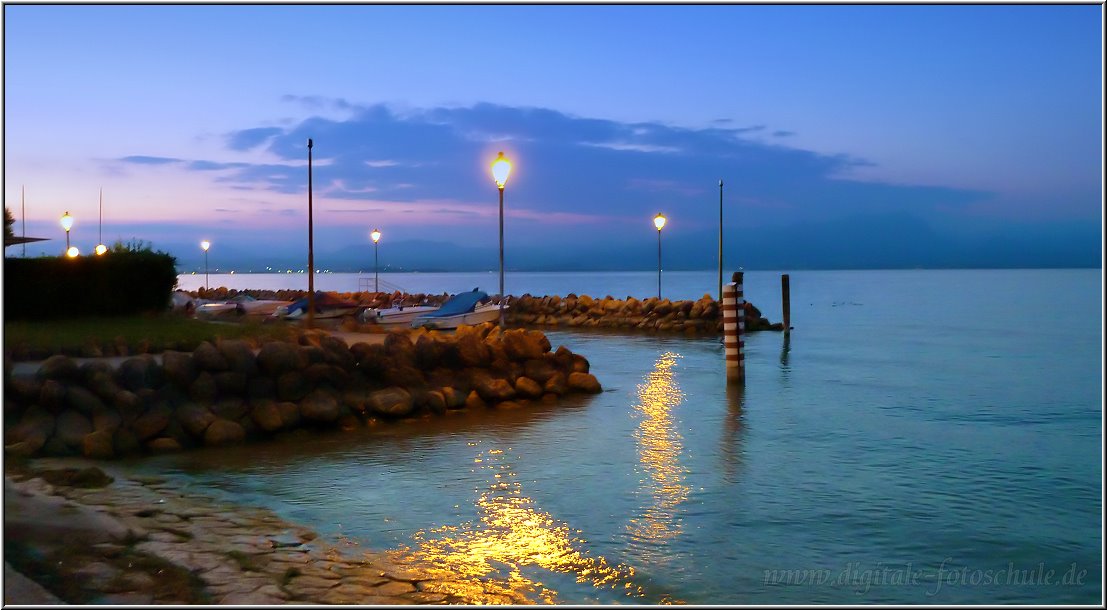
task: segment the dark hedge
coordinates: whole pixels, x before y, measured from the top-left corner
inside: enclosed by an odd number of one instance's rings
[[[167,310],[177,279],[174,257],[161,252],[116,250],[101,256],[82,256],[75,258],[4,258],[4,317],[8,319],[50,319],[92,316],[121,316]]]

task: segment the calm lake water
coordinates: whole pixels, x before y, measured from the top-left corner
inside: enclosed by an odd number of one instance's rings
[[[466,575],[508,579],[537,602],[568,603],[858,604],[1101,603],[1102,487],[1102,273],[1098,270],[814,271],[791,273],[793,333],[752,333],[746,340],[747,382],[743,390],[726,386],[720,340],[594,332],[548,332],[551,342],[587,356],[606,391],[553,406],[461,415],[358,431],[147,459],[133,467],[172,476],[191,488],[271,508],[285,517],[373,549],[402,549]],[[656,274],[509,274],[507,293],[649,296],[656,288]],[[746,295],[773,321],[779,321],[779,273],[747,272]],[[665,274],[674,298],[695,298],[716,290],[715,272]],[[450,292],[473,288],[473,278],[436,276],[427,285]],[[417,292],[427,288],[407,278],[396,283]],[[240,287],[262,287],[235,275]],[[495,273],[479,286],[495,289]]]

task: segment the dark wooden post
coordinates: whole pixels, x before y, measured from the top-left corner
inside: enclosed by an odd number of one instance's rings
[[[782,321],[784,329],[784,333],[787,334],[790,332],[790,279],[789,274],[784,274],[781,276],[782,296]]]

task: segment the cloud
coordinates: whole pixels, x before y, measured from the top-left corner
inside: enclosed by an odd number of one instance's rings
[[[178,164],[187,171],[220,171],[213,179],[224,186],[261,193],[303,194],[306,190],[307,138],[313,139],[313,170],[317,192],[332,203],[361,203],[406,214],[426,213],[426,224],[448,224],[461,210],[480,215],[495,201],[495,188],[488,168],[497,151],[504,151],[515,165],[505,193],[509,215],[532,226],[536,235],[549,223],[587,223],[586,218],[602,219],[611,231],[635,231],[640,218],[664,208],[677,225],[696,226],[717,223],[718,214],[711,211],[719,178],[725,180],[728,201],[757,201],[756,216],[738,216],[746,221],[771,224],[824,219],[854,214],[906,211],[922,215],[951,211],[988,198],[989,193],[936,186],[886,184],[839,178],[850,170],[873,162],[842,154],[822,154],[754,138],[765,131],[765,125],[735,127],[730,119],[721,119],[704,128],[686,128],[651,122],[631,123],[575,116],[545,108],[513,107],[482,103],[471,106],[396,110],[384,104],[358,106],[341,99],[286,95],[287,100],[323,110],[343,109],[343,117],[314,116],[280,127],[246,127],[225,135],[229,151],[260,150],[274,162],[252,163],[214,159],[185,160],[143,155],[126,156],[120,161],[134,165]],[[775,129],[770,135],[783,139],[793,132]],[[446,218],[431,212],[431,208],[450,210]],[[341,209],[354,211],[360,206],[342,205]]]

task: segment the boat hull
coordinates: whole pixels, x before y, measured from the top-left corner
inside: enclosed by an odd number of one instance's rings
[[[438,310],[437,306],[411,306],[401,308],[397,307],[384,309],[366,309],[359,316],[362,322],[383,326],[409,325],[416,317]]]
[[[461,325],[475,325],[487,322],[494,322],[498,320],[500,308],[497,304],[489,304],[484,306],[477,307],[473,311],[450,316],[428,317],[417,317],[410,323],[413,328],[425,328],[435,330],[444,330],[455,329]],[[504,310],[509,308],[505,305]]]

